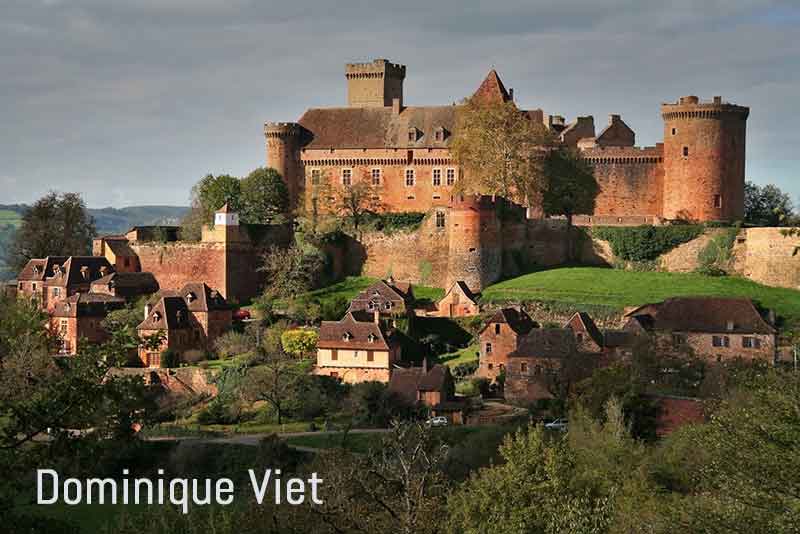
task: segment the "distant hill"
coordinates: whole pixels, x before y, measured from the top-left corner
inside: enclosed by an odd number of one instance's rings
[[[152,206],[133,206],[122,208],[89,208],[88,212],[94,218],[98,234],[121,233],[136,225],[177,225],[188,210],[188,207],[156,205]],[[22,215],[28,206],[20,204],[4,205],[0,204],[0,280],[12,279],[16,273],[11,272],[7,267],[5,261],[7,250],[14,233],[21,223]]]

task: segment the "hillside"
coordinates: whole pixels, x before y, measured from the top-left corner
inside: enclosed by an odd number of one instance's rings
[[[124,232],[133,226],[158,224],[167,225],[177,225],[187,210],[187,207],[153,205],[155,206],[133,206],[122,208],[88,208],[89,213],[95,220],[95,224],[99,234],[116,233]],[[15,273],[9,271],[5,262],[7,248],[12,240],[14,232],[21,223],[21,218],[27,206],[18,204],[8,205],[0,205],[0,280],[13,278]]]

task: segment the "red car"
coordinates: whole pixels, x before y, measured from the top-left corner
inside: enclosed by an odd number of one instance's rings
[[[236,320],[240,321],[244,320],[252,318],[251,317],[251,315],[249,311],[245,309],[238,309],[233,312],[233,319]]]

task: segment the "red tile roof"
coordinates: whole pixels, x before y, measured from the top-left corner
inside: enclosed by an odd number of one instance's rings
[[[515,308],[502,308],[494,314],[480,332],[480,335],[490,324],[497,323],[506,323],[517,335],[525,335],[538,325],[533,321],[529,315],[523,310]]]
[[[668,299],[660,303],[643,305],[627,313],[626,317],[636,320],[641,327],[647,330],[710,333],[745,333],[774,334],[776,331],[774,327],[765,321],[751,300],[743,298],[691,297],[677,297]]]
[[[503,102],[507,102],[511,100],[511,96],[505,88],[495,69],[491,69],[479,87],[473,95],[473,97],[484,101]]]
[[[393,332],[389,330],[384,331],[381,326],[373,321],[359,321],[354,314],[349,312],[339,321],[322,321],[320,328],[318,344],[318,348],[333,348],[367,350],[389,350],[394,343]]]
[[[57,303],[52,313],[53,317],[105,317],[109,311],[124,308],[126,301],[122,298],[103,294],[83,293],[76,293],[68,298]]]
[[[68,287],[83,284],[88,284],[115,270],[105,257],[87,256],[72,256],[67,259],[61,267],[59,272],[58,272],[46,279],[48,286]],[[105,268],[105,274],[102,269]]]
[[[508,358],[515,357],[547,358],[554,359],[562,359],[575,355],[577,352],[574,335],[571,329],[564,328],[534,328],[523,337],[521,338],[517,349],[508,354]]]
[[[67,256],[48,256],[47,258],[30,259],[17,277],[18,281],[40,281],[54,274],[53,267],[56,265],[61,265],[67,260]]]

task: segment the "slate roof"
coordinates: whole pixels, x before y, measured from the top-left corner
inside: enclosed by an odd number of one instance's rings
[[[49,256],[45,258],[30,259],[17,277],[18,281],[40,281],[54,274],[53,267],[56,265],[61,265],[67,260],[67,256]]]
[[[47,284],[50,286],[67,287],[77,285],[90,283],[102,277],[101,268],[105,267],[107,273],[112,273],[114,269],[105,257],[89,256],[70,256],[64,263],[59,272],[47,278]],[[87,272],[86,278],[82,273]]]
[[[108,239],[107,237],[105,243],[114,254],[119,257],[136,257],[137,255],[130,247],[127,239],[123,237],[122,239]]]
[[[710,333],[743,333],[774,334],[777,330],[765,321],[750,299],[740,298],[696,297],[677,297],[668,299],[660,303],[643,305],[626,314],[626,317],[636,320],[645,330]]]
[[[389,331],[384,332],[380,325],[371,320],[357,320],[362,316],[349,312],[339,321],[323,321],[320,326],[318,347],[323,348],[370,350],[389,350],[393,342],[393,332]],[[371,334],[373,338],[373,342],[368,341]],[[349,337],[348,341],[344,339],[346,333]]]
[[[176,294],[161,295],[153,306],[151,307],[150,312],[145,320],[137,326],[137,330],[169,330],[186,328],[190,327],[189,310],[184,299]]]
[[[156,293],[159,288],[158,282],[151,272],[127,272],[121,273],[115,272],[93,281],[91,286],[109,286],[110,288],[125,291],[130,291],[142,294]]]
[[[524,310],[514,308],[502,308],[494,314],[480,332],[482,334],[485,329],[491,324],[496,323],[506,323],[513,331],[519,335],[525,335],[538,325]]]
[[[105,317],[109,311],[124,307],[126,302],[124,298],[104,294],[84,293],[76,293],[68,298],[58,302],[54,308],[52,315],[55,317]]]
[[[389,382],[388,389],[402,396],[411,402],[416,401],[418,391],[434,391],[445,392],[445,387],[449,373],[449,368],[440,364],[436,364],[426,372],[424,367],[397,368],[393,370]]]
[[[577,350],[573,333],[570,329],[564,328],[534,328],[530,332],[520,339],[518,347],[516,350],[509,353],[508,357],[534,357],[539,358],[562,359],[575,354]]]
[[[185,300],[189,310],[196,312],[204,312],[220,310],[226,310],[231,308],[223,296],[217,290],[210,288],[206,283],[188,283],[182,287],[178,293]]]
[[[384,300],[399,304],[408,305],[413,301],[413,291],[410,283],[400,283],[390,280],[380,280],[371,285],[360,293],[352,300],[348,312],[367,310],[368,303],[374,299],[379,301]],[[379,311],[387,311],[382,309]]]

